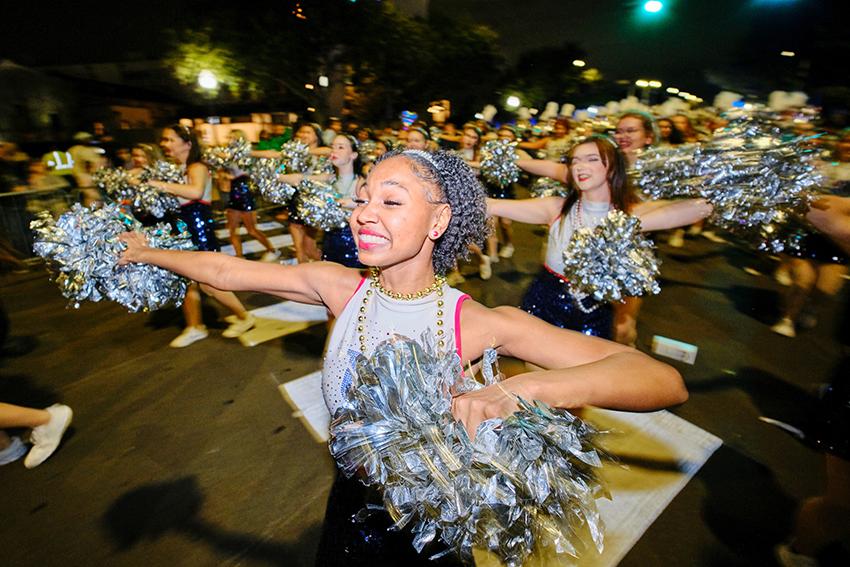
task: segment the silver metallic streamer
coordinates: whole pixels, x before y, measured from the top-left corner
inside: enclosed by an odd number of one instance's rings
[[[705,197],[714,207],[712,223],[733,231],[752,231],[778,221],[782,215],[803,214],[808,210],[810,192],[821,184],[821,176],[811,163],[814,154],[805,137],[787,137],[764,113],[738,116],[726,127],[715,132],[712,139],[704,144],[692,144],[669,148],[655,148],[642,152],[631,173],[637,187],[652,200],[676,197]]]
[[[255,159],[252,166],[249,170],[250,177],[264,199],[274,204],[285,204],[292,198],[296,191],[295,187],[280,180],[279,175],[282,167],[281,160],[266,158]]]
[[[131,174],[123,169],[102,168],[93,173],[94,183],[112,199],[116,201],[129,204],[133,210],[152,215],[156,218],[163,218],[170,212],[179,210],[179,201],[175,195],[161,191],[148,183],[152,180],[181,184],[185,183],[185,173],[182,167],[161,159],[151,166],[145,167],[139,175],[139,182],[135,185],[131,184]]]
[[[306,225],[323,230],[329,230],[342,228],[348,225],[350,213],[339,205],[337,199],[342,196],[335,192],[334,186],[307,178],[300,183],[295,197],[296,209],[298,214]]]
[[[221,146],[216,146],[205,148],[202,160],[213,169],[225,169],[233,167],[246,171],[250,168],[254,160],[251,156],[252,148],[251,142],[244,138],[237,138],[230,141],[227,145]]]
[[[462,424],[451,415],[452,392],[465,392],[484,387],[473,378],[461,376],[460,359],[449,346],[440,355],[432,335],[424,333],[418,342],[397,335],[378,346],[370,359],[360,355],[356,361],[357,375],[348,394],[348,403],[337,410],[331,425],[330,451],[347,477],[361,471],[364,484],[382,487],[384,505],[398,529],[412,523],[413,545],[417,551],[438,538],[449,548],[434,558],[453,551],[469,562],[474,546],[491,550],[509,567],[520,566],[537,546],[552,543],[557,553],[577,557],[586,552],[585,537],[588,533],[598,552],[603,549],[603,525],[596,506],[596,497],[608,496],[597,475],[602,459],[593,441],[598,432],[567,411],[518,399],[519,411],[503,419],[491,419],[479,424],[474,442],[470,440]],[[485,383],[493,383],[499,374],[490,367],[496,360],[495,350],[485,353]]]
[[[282,144],[280,157],[285,173],[306,173],[311,168],[312,162],[309,147],[305,144],[297,140],[291,140]]]
[[[538,177],[529,189],[530,195],[535,198],[541,198],[554,196],[559,197],[566,197],[569,191],[569,189],[563,184],[549,177]]]
[[[516,150],[517,142],[512,142],[505,140],[492,140],[485,143],[481,149],[480,171],[486,181],[499,187],[504,188],[518,181],[520,176],[520,170],[516,163],[518,156]]]
[[[640,230],[640,219],[618,210],[612,210],[594,229],[582,228],[575,231],[563,254],[565,265],[564,274],[569,279],[571,291],[579,298],[589,295],[598,301],[621,301],[626,297],[660,293],[660,287],[656,280],[660,272],[660,261],[654,252],[654,245]]]
[[[131,264],[119,266],[117,262],[126,245],[117,238],[122,232],[137,231],[146,236],[151,247],[166,249],[190,250],[194,248],[189,234],[172,235],[168,224],[162,223],[153,227],[143,227],[131,216],[123,212],[117,204],[106,205],[101,208],[86,208],[76,203],[71,210],[55,219],[46,212],[42,212],[29,224],[35,235],[34,252],[45,260],[47,266],[53,273],[63,295],[76,309],[84,299],[96,302],[105,298],[117,302],[132,312],[154,310],[167,306],[181,304],[186,291],[187,280],[162,268],[145,264]]]
[[[377,158],[377,143],[373,140],[366,140],[359,143],[359,147],[356,149],[361,160],[365,164],[374,162]]]

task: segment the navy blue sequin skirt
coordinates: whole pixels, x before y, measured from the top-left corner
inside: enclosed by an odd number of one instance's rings
[[[432,562],[429,557],[444,550],[438,541],[426,545],[421,554],[417,554],[412,544],[412,536],[409,525],[400,531],[387,531],[394,524],[385,510],[364,510],[367,504],[382,506],[382,497],[376,489],[364,486],[357,478],[348,479],[337,470],[337,477],[331,489],[315,565],[319,567],[397,566],[410,567],[459,567],[463,564],[455,554],[450,554]]]
[[[208,204],[198,201],[194,201],[181,206],[178,215],[179,219],[182,220],[191,236],[193,242],[199,251],[220,251],[220,247],[215,234],[211,208]]]
[[[256,206],[251,189],[250,179],[246,174],[233,179],[230,184],[230,193],[227,208],[234,210],[248,212],[256,210]]]
[[[566,283],[547,269],[543,267],[528,289],[522,301],[521,309],[556,326],[611,340],[613,336],[613,306],[607,302],[598,302],[589,297],[582,300],[584,308],[589,309],[598,304],[598,307],[590,313],[586,313],[579,308]]]
[[[357,246],[350,227],[326,231],[325,230],[322,245],[322,260],[334,262],[350,267],[361,269],[365,267],[359,262]]]

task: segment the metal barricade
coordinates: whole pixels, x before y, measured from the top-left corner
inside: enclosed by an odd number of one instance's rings
[[[70,189],[61,188],[7,193],[0,193],[0,239],[5,240],[22,259],[30,259],[34,257],[33,250],[33,236],[29,226],[30,222],[40,210],[48,210],[56,217],[68,210],[75,201],[75,196]]]

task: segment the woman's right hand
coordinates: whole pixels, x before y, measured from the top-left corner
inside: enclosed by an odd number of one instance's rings
[[[127,245],[126,249],[122,253],[118,261],[118,265],[124,265],[136,262],[141,262],[140,258],[143,252],[149,248],[147,240],[143,234],[136,232],[126,232],[119,235],[119,239]]]

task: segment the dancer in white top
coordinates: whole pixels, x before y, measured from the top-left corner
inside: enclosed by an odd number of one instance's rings
[[[328,344],[323,381],[325,397],[331,410],[345,402],[343,397],[358,354],[370,355],[379,342],[395,331],[416,338],[429,328],[438,338],[438,348],[458,348],[464,366],[480,358],[486,348],[495,347],[500,354],[525,360],[542,368],[505,379],[498,384],[455,397],[451,410],[473,436],[482,420],[507,415],[517,410],[516,395],[566,409],[590,405],[633,411],[651,410],[683,402],[688,396],[680,375],[674,368],[626,346],[553,326],[514,307],[489,308],[463,296],[446,285],[444,275],[471,243],[485,234],[485,192],[463,160],[446,152],[405,151],[388,153],[371,171],[365,184],[358,187],[350,223],[358,246],[360,261],[371,268],[368,280],[358,270],[327,262],[287,266],[251,262],[218,254],[151,249],[140,234],[130,233],[121,236],[128,246],[120,261],[151,263],[220,289],[261,291],[293,301],[325,306],[338,320]],[[339,520],[339,526],[326,526],[340,565],[348,561],[349,537],[365,539],[334,507],[340,494],[351,489],[334,488],[327,520]],[[349,530],[341,535],[333,530]]]

